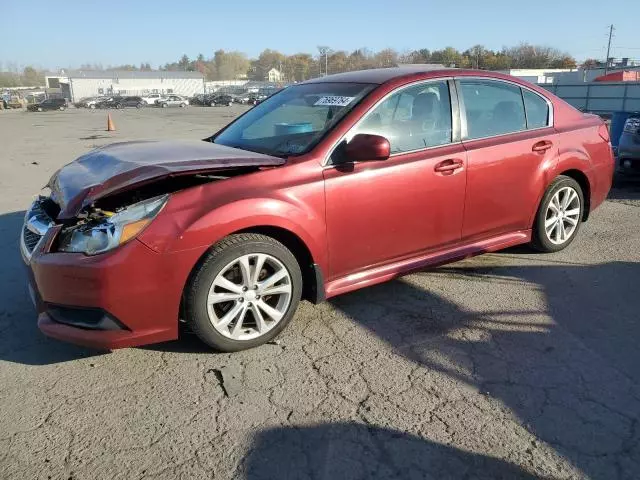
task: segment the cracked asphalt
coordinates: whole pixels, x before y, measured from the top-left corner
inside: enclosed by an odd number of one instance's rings
[[[566,251],[548,256],[517,248],[448,265],[343,296],[317,306],[303,303],[290,326],[275,342],[253,350],[231,354],[214,354],[187,332],[176,342],[109,352],[92,351],[46,338],[37,331],[17,242],[25,206],[56,169],[93,146],[117,140],[148,138],[204,138],[244,108],[194,108],[112,112],[118,131],[105,133],[105,112],[72,111],[44,113],[0,112],[0,246],[0,478],[7,479],[370,479],[444,479],[581,478],[630,480],[640,478],[640,289],[640,182],[620,182],[607,201],[582,228],[578,238]]]

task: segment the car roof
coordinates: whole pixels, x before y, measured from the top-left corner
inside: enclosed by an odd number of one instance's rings
[[[410,77],[417,79],[459,76],[477,76],[481,77],[514,80],[514,78],[500,73],[482,70],[477,70],[448,68],[426,64],[422,65],[418,64],[347,72],[330,75],[309,80],[304,83],[344,82],[376,84],[382,84],[394,80]]]

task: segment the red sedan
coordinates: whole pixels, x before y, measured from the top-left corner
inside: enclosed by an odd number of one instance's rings
[[[220,351],[235,351],[259,345],[278,335],[293,317],[301,298],[314,302],[428,267],[523,243],[543,252],[557,252],[573,242],[581,225],[604,200],[610,188],[614,166],[607,128],[598,117],[581,113],[543,89],[511,77],[489,72],[401,67],[339,74],[288,87],[249,111],[205,141],[116,143],[90,152],[60,169],[49,182],[49,193],[38,198],[26,214],[21,243],[41,331],[52,337],[99,348],[117,348],[176,339],[180,319],[186,322],[203,341]]]

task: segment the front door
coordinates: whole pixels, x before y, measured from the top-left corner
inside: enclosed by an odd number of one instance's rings
[[[365,115],[349,134],[347,140],[360,133],[382,135],[390,141],[392,156],[387,160],[330,165],[324,170],[328,244],[330,264],[329,280],[341,277],[379,265],[455,244],[460,240],[463,216],[466,179],[466,152],[460,142],[454,142],[449,85],[447,81],[431,81],[404,87],[393,93]]]

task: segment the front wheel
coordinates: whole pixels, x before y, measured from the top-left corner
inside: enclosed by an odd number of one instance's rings
[[[538,210],[533,228],[532,242],[531,243],[534,248],[542,252],[557,252],[568,246],[576,237],[583,217],[584,201],[582,189],[578,183],[572,178],[561,175],[554,180],[548,188],[544,195]]]
[[[142,103],[138,103],[136,106],[137,109],[143,108],[144,104]]]
[[[60,106],[59,109],[60,111],[64,111],[65,109],[65,107],[64,106]]]
[[[302,279],[299,265],[295,257],[283,244],[268,236],[247,233],[232,235],[215,244],[193,272],[185,292],[185,305],[186,321],[201,340],[219,351],[230,352],[251,348],[265,343],[277,336],[291,320],[300,301],[302,290]]]
[[[161,106],[163,108],[167,108],[168,106],[168,104],[166,103],[162,103]]]

